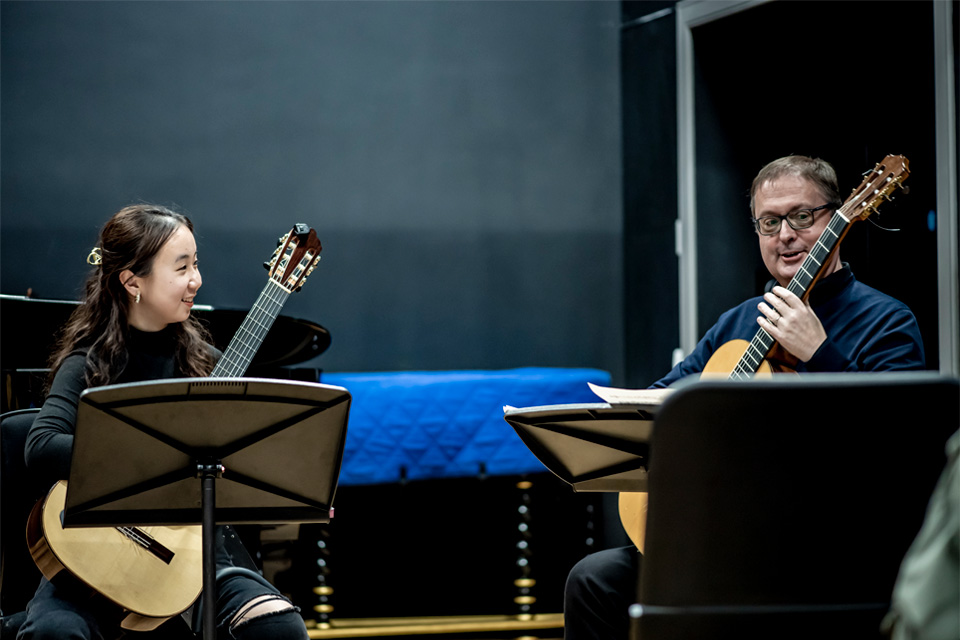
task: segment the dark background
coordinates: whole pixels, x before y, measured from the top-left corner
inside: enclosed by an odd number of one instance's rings
[[[246,310],[266,283],[261,264],[272,253],[276,238],[300,220],[316,228],[324,247],[322,264],[283,313],[317,322],[329,329],[334,344],[314,365],[337,371],[582,366],[602,368],[619,376],[623,370],[619,85],[617,61],[619,4],[605,2],[2,2],[2,293],[75,300],[98,229],[111,214],[130,202],[145,201],[177,206],[196,223],[204,284],[197,303]]]
[[[333,371],[581,366],[610,370],[615,385],[645,386],[667,371],[677,337],[675,8],[675,2],[2,2],[0,293],[75,300],[86,268],[84,260],[104,219],[128,202],[153,201],[178,207],[196,221],[205,282],[200,301],[218,308],[247,309],[264,283],[259,265],[272,251],[274,239],[299,220],[316,227],[324,244],[323,263],[283,313],[322,324],[333,334],[332,348],[309,365]],[[862,280],[907,302],[919,317],[931,368],[938,366],[935,229],[928,220],[935,209],[932,2],[775,2],[767,3],[694,29],[698,219],[698,327],[702,333],[724,309],[757,292],[767,278],[746,218],[748,181],[767,160],[794,152],[820,156],[836,164],[844,194],[885,154],[905,154],[911,162],[910,194],[882,207],[879,223],[899,234],[858,223],[840,250]]]

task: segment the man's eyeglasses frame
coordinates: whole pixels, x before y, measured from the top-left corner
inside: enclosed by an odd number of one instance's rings
[[[783,216],[763,216],[759,218],[755,218],[751,217],[750,219],[757,233],[763,236],[770,236],[777,235],[781,230],[783,221],[786,220],[788,225],[795,230],[803,230],[812,227],[816,218],[815,213],[825,209],[831,209],[835,210],[841,206],[841,203],[828,203],[817,207],[797,210],[789,213]],[[775,228],[768,228],[766,232],[761,229],[761,222],[765,220],[778,220],[777,224]],[[801,214],[810,214],[809,222],[803,222],[795,217]]]

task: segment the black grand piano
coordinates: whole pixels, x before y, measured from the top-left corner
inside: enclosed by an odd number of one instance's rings
[[[60,329],[78,303],[69,301],[47,300],[0,294],[0,368],[2,372],[2,388],[0,392],[0,412],[39,406],[43,403],[43,389],[48,371],[47,363]],[[279,315],[252,362],[247,376],[319,382],[320,369],[300,365],[324,353],[331,343],[330,333],[322,326],[311,321]],[[224,350],[249,311],[196,305],[192,311],[210,330],[217,348]]]

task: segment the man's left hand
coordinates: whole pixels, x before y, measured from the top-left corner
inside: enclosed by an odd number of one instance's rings
[[[756,320],[783,348],[804,362],[808,361],[820,347],[827,337],[822,325],[808,303],[803,301],[784,287],[775,286],[772,291],[764,294],[764,302],[759,303],[758,308],[762,315]]]

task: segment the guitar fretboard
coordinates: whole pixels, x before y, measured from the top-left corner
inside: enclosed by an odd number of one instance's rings
[[[274,280],[270,279],[232,339],[223,355],[209,377],[242,377],[287,299],[290,293]]]
[[[851,221],[842,215],[842,208],[833,214],[826,228],[810,251],[798,271],[786,288],[801,299],[805,300],[813,283],[818,279],[824,266],[851,225]],[[776,344],[774,338],[760,327],[744,353],[728,378],[735,380],[745,379],[755,374],[764,360]]]

